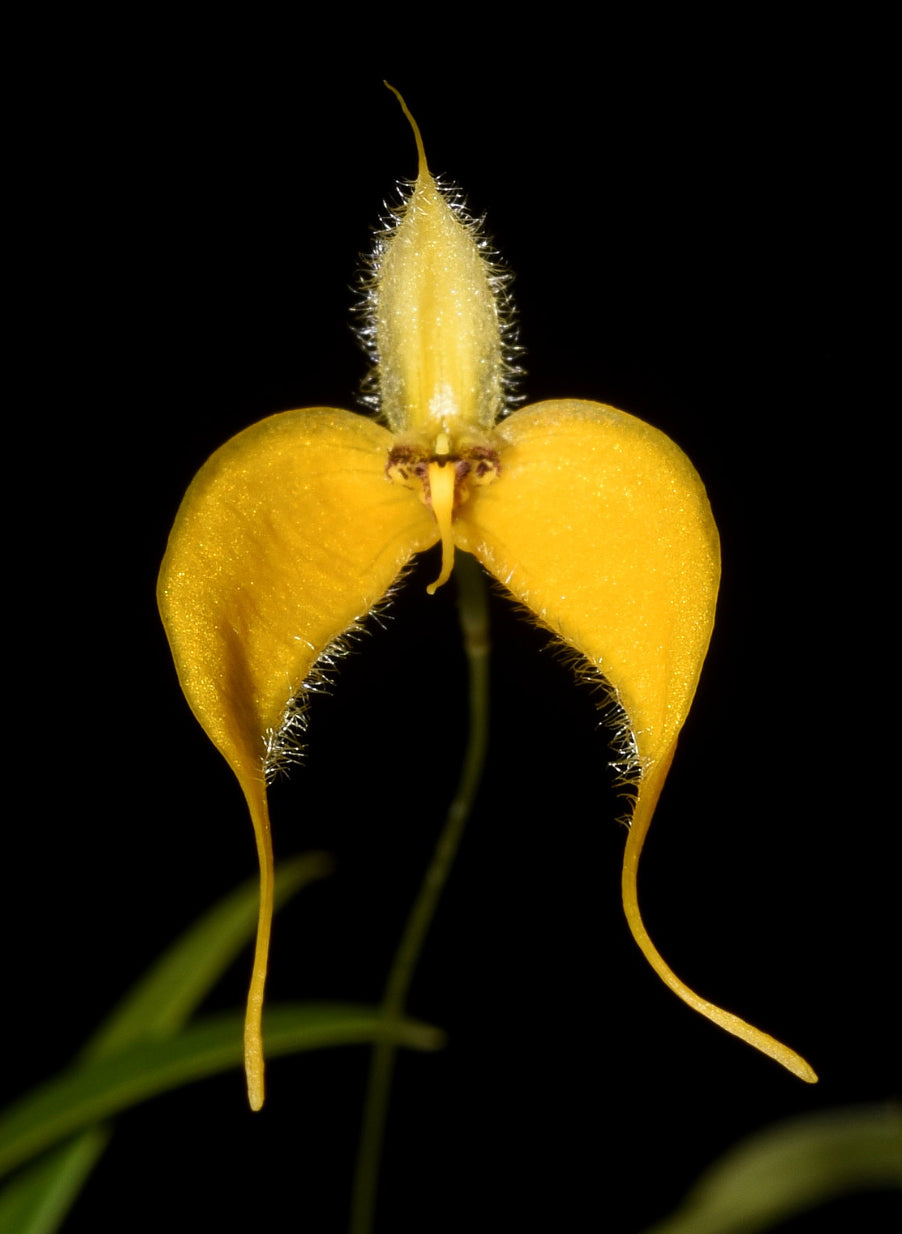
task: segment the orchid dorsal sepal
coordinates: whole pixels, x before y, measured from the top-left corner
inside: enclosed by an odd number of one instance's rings
[[[467,552],[605,681],[625,717],[618,769],[636,785],[637,800],[624,865],[624,905],[632,933],[658,974],[689,1005],[809,1080],[814,1074],[793,1052],[694,994],[673,975],[647,937],[638,909],[635,885],[639,854],[676,741],[692,702],[713,626],[720,567],[718,534],[702,482],[684,453],[662,433],[627,413],[599,403],[565,399],[509,410],[510,358],[506,351],[501,274],[484,256],[477,230],[432,178],[418,128],[401,98],[416,137],[418,175],[390,233],[381,237],[372,266],[365,337],[379,394],[379,420],[333,408],[311,408],[274,415],[228,441],[201,469],[179,509],[159,578],[159,604],[184,693],[197,718],[238,777],[254,824],[261,870],[260,922],[247,1014],[246,1067],[251,1105],[263,1102],[263,1048],[260,1029],[272,903],[272,847],[265,781],[274,757],[290,759],[304,712],[303,700],[323,658],[381,602],[414,556],[439,543],[442,563],[431,594],[451,577],[456,548]]]

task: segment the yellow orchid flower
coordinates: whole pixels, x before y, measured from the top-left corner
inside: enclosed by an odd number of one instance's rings
[[[720,568],[718,533],[701,480],[685,455],[667,436],[625,412],[586,400],[551,400],[506,413],[507,378],[499,272],[484,256],[478,230],[432,178],[416,122],[397,95],[417,139],[418,176],[392,230],[378,241],[364,338],[372,353],[380,420],[333,408],[310,408],[277,414],[238,434],[214,454],[192,482],[178,513],[159,578],[158,601],[183,690],[196,717],[233,770],[243,790],[254,826],[261,872],[260,920],[244,1032],[249,1104],[259,1110],[264,1096],[261,1020],[273,897],[273,855],[266,791],[267,774],[298,752],[306,685],[331,646],[381,602],[414,556],[440,542],[441,568],[430,594],[449,579],[456,548],[470,553],[603,681],[622,716],[617,765],[636,790],[622,873],[623,904],[631,932],[656,973],[688,1005],[810,1082],[817,1076],[793,1050],[694,993],[667,967],[645,930],[636,898],[639,855],[696,688],[712,631]]]

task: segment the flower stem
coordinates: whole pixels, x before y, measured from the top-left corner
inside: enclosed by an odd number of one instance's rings
[[[478,788],[485,760],[489,721],[489,629],[487,589],[481,568],[471,555],[458,551],[453,575],[457,581],[459,619],[468,667],[469,721],[468,739],[457,790],[447,812],[445,822],[395,954],[384,991],[381,1010],[386,1021],[395,1021],[402,1016],[414,972],[439,900],[449,874]],[[349,1234],[371,1234],[375,1212],[378,1179],[396,1050],[394,1042],[385,1039],[374,1046],[367,1088],[353,1189]]]

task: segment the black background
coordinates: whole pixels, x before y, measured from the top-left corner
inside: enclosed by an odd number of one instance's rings
[[[883,319],[870,316],[882,252],[865,220],[861,135],[800,43],[724,39],[716,57],[670,57],[670,31],[602,42],[590,58],[579,36],[504,66],[497,48],[453,71],[415,57],[373,57],[363,72],[326,46],[238,27],[228,32],[130,31],[110,63],[74,71],[40,140],[26,143],[23,312],[25,370],[10,462],[14,718],[5,872],[8,1096],[23,1092],[65,1064],[109,1008],[178,932],[255,868],[252,834],[236,784],[182,702],[154,605],[154,578],[181,494],[204,459],[234,432],[272,412],[307,405],[353,407],[364,363],[348,325],[359,258],[399,178],[415,172],[413,137],[381,77],[402,89],[421,126],[432,168],[462,185],[515,276],[529,399],[584,396],[625,408],[674,436],[703,475],[723,537],[724,583],[713,647],[644,856],[640,893],[650,931],[675,969],[695,988],[798,1048],[823,1076],[812,1089],[691,1013],[660,984],[630,939],[618,906],[622,832],[591,699],[500,594],[493,599],[493,727],[486,779],[412,992],[411,1012],[449,1031],[444,1054],[401,1058],[390,1127],[380,1231],[595,1227],[633,1234],[669,1210],[701,1169],[741,1136],[796,1113],[887,1098],[899,1084],[892,962],[898,891],[888,837],[898,810],[887,781],[891,618],[882,591],[890,560],[879,540],[892,490],[880,390],[872,387]],[[313,710],[307,766],[273,794],[277,853],[320,847],[336,855],[336,872],[277,918],[269,998],[377,1000],[396,937],[455,784],[464,738],[464,683],[451,586],[429,599],[430,559],[411,578],[386,630],[374,630]],[[200,1083],[126,1114],[68,1229],[213,1228],[249,1216],[263,1229],[343,1230],[366,1063],[362,1048],[272,1062],[266,1110],[250,1115],[239,1074]],[[890,1229],[892,1209],[885,1198],[837,1206],[834,1219]],[[216,990],[209,1007],[241,1006],[250,962],[245,956]],[[824,1213],[786,1225],[792,1232],[827,1228]],[[22,107],[30,122],[43,103],[38,79]]]

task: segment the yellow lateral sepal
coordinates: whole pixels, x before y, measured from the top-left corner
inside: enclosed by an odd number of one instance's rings
[[[649,767],[671,748],[688,714],[712,631],[720,567],[717,531],[701,481],[685,454],[664,434],[633,416],[604,405],[572,399],[529,405],[496,426],[501,471],[497,482],[474,490],[456,515],[455,538],[459,547],[476,555],[497,579],[555,633],[581,653],[613,686],[632,726],[640,770]]]
[[[264,780],[267,758],[279,753],[280,737],[297,717],[294,703],[322,653],[380,602],[412,556],[434,543],[439,535],[431,512],[384,474],[392,438],[384,427],[344,410],[316,408],[278,414],[240,433],[211,457],[191,484],[178,513],[160,573],[157,597],[182,688],[195,715],[239,780],[253,820],[261,869],[260,919],[246,1026],[246,1057],[250,1102],[257,1109],[264,1099],[260,1021],[272,905],[272,851]]]
[[[720,570],[719,538],[702,483],[690,461],[667,436],[632,416],[601,404],[563,399],[525,407],[498,426],[500,476],[497,483],[474,492],[458,514],[455,537],[459,547],[476,555],[498,580],[564,642],[577,650],[608,682],[628,721],[637,796],[625,851],[622,882],[624,908],[631,933],[656,972],[681,999],[715,1023],[777,1060],[802,1079],[813,1082],[816,1073],[793,1050],[694,993],[668,967],[649,938],[639,911],[637,892],[638,862],[650,821],[694,695],[712,631]]]

